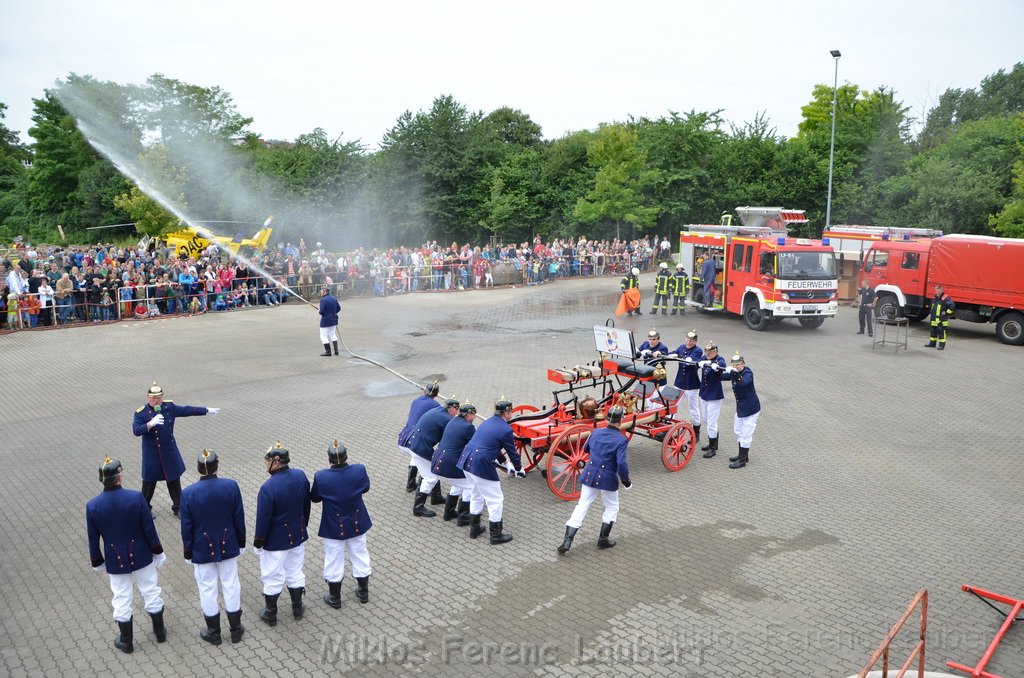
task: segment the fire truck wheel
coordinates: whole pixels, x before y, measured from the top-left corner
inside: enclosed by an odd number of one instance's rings
[[[815,317],[808,317],[800,318],[799,321],[802,327],[810,329],[814,329],[820,327],[824,322],[824,317],[817,316]]]
[[[885,294],[879,297],[875,305],[875,315],[880,318],[887,319],[893,319],[902,317],[903,312],[895,296],[891,294]]]
[[[767,327],[768,321],[768,315],[761,309],[756,301],[748,301],[745,308],[743,316],[746,324],[750,330],[761,331]]]
[[[996,333],[1000,341],[1006,344],[1019,346],[1024,345],[1024,315],[1015,312],[1003,314],[997,322]]]

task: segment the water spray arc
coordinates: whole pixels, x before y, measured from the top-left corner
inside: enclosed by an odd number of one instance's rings
[[[209,240],[221,251],[225,251],[216,239],[217,234],[190,217],[181,207],[145,179],[141,165],[126,151],[118,151],[114,147],[131,148],[131,144],[127,142],[127,133],[120,123],[114,120],[88,101],[86,97],[76,93],[69,87],[63,87],[56,92],[58,98],[75,119],[77,127],[87,141],[125,176],[132,180],[142,191],[198,233]],[[320,308],[313,304],[287,285],[275,280],[271,274],[243,255],[228,251],[229,256],[233,256],[267,280],[278,283],[291,294],[318,312]],[[403,380],[421,389],[425,386],[368,357],[357,354],[350,349],[339,334],[340,343],[351,357],[370,363],[384,369]],[[268,227],[274,217],[270,215],[263,224]]]

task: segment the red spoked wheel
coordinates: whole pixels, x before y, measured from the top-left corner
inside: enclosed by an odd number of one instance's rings
[[[530,413],[540,411],[537,407],[527,404],[521,404],[513,407],[511,411],[513,415],[525,413]]]
[[[556,497],[566,501],[573,501],[578,499],[581,493],[580,475],[590,455],[584,450],[584,446],[592,431],[591,427],[584,425],[573,425],[561,433],[553,442],[548,453],[546,478],[549,488]]]
[[[517,437],[515,440],[515,446],[520,455],[523,470],[528,472],[534,469],[543,458],[547,450],[543,449],[535,451],[528,440],[521,439]]]
[[[687,465],[693,456],[696,445],[696,437],[692,425],[688,422],[679,422],[670,428],[664,438],[662,445],[662,461],[667,470],[672,472],[679,471]]]

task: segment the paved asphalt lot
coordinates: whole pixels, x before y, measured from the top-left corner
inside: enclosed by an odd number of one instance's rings
[[[520,675],[847,676],[859,669],[920,587],[930,590],[928,668],[939,670],[947,659],[974,664],[1003,620],[959,587],[966,582],[1010,596],[1024,596],[1024,540],[1019,513],[1024,497],[1019,442],[1024,350],[999,344],[991,328],[953,323],[948,351],[924,350],[926,327],[912,328],[909,351],[881,350],[856,333],[856,310],[847,308],[817,331],[784,322],[761,334],[748,331],[739,318],[699,315],[656,318],[663,339],[674,348],[689,328],[748,358],[764,407],[745,470],[729,471],[727,458],[735,449],[732,394],[722,409],[722,452],[712,461],[698,456],[678,474],[665,471],[656,442],[635,437],[630,449],[635,489],[623,495],[614,550],[595,549],[601,509],[595,506],[567,557],[554,552],[573,505],[555,499],[538,473],[505,482],[505,524],[515,541],[495,548],[439,518],[414,519],[404,486],[406,464],[393,443],[415,389],[380,368],[349,358],[321,358],[314,311],[294,302],[280,308],[0,336],[5,378],[0,403],[3,445],[0,618],[0,672],[9,675]],[[282,622],[272,630],[255,618],[262,601],[257,560],[249,551],[239,562],[246,636],[241,644],[210,647],[197,638],[203,622],[192,573],[180,557],[180,534],[163,484],[154,499],[155,522],[170,556],[161,574],[170,639],[158,646],[136,598],[135,654],[115,652],[107,578],[89,569],[83,505],[100,490],[95,471],[105,452],[124,461],[126,486],[139,488],[140,445],[130,432],[131,417],[155,379],[177,403],[222,407],[221,417],[180,419],[175,432],[188,467],[183,483],[195,483],[194,458],[204,446],[220,452],[222,474],[241,483],[251,535],[264,450],[279,439],[309,476],[326,464],[325,448],[336,436],[347,444],[352,461],[367,464],[371,478],[371,603],[359,606],[347,576],[339,612],[322,604],[322,545],[314,537],[307,546],[307,617],[296,623],[282,606]],[[618,281],[607,278],[525,288],[343,301],[342,336],[349,346],[416,380],[440,377],[443,392],[476,402],[484,415],[498,396],[541,406],[551,401],[545,370],[594,360],[591,327],[610,317]],[[1005,676],[1024,676],[1024,632],[1013,628],[989,668]],[[617,320],[643,338],[653,321],[646,316]],[[914,639],[910,628],[893,647],[900,663]]]

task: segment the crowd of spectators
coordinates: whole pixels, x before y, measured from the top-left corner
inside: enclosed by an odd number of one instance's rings
[[[546,244],[538,236],[531,244],[484,246],[426,243],[420,246],[332,253],[319,246],[307,250],[304,238],[239,257],[212,245],[197,256],[180,257],[165,245],[126,247],[104,244],[92,246],[40,246],[18,243],[0,256],[0,297],[5,301],[6,313],[0,313],[0,330],[223,311],[247,307],[276,306],[287,302],[294,294],[315,301],[319,287],[329,285],[337,296],[368,295],[384,296],[415,292],[481,289],[498,285],[547,283],[562,277],[621,275],[634,266],[645,269],[658,259],[667,256],[666,243],[646,238],[630,241],[602,241],[558,239]]]

